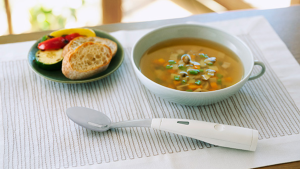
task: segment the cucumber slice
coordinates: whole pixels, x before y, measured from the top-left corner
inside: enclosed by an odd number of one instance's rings
[[[61,70],[63,57],[62,54],[63,49],[58,49],[60,50],[46,50],[44,51],[40,50],[36,52],[35,61],[36,64],[41,68],[45,70]]]

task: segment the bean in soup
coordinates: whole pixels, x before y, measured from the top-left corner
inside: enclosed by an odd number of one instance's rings
[[[234,52],[219,44],[207,40],[191,38],[179,38],[162,42],[155,45],[145,52],[140,61],[140,70],[146,77],[159,84],[173,89],[190,92],[205,92],[219,90],[233,85],[241,80],[244,72],[244,70],[241,62]]]

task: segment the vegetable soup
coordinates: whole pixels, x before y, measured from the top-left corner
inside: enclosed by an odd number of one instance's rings
[[[145,52],[140,61],[140,70],[146,77],[159,84],[173,89],[190,92],[207,92],[222,89],[233,85],[242,79],[244,71],[241,61],[232,51],[225,47],[214,42],[201,39],[189,38],[179,38],[162,42],[155,45]]]

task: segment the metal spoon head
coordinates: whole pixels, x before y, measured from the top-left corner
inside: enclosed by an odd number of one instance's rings
[[[83,107],[70,107],[72,108],[68,108],[66,111],[67,116],[74,122],[81,126],[91,130],[101,132],[109,130],[110,128],[111,121],[108,116],[105,115],[105,114],[95,110]]]

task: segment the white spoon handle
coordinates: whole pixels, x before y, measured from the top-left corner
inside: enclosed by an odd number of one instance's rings
[[[205,142],[220,146],[238,149],[246,150],[251,151],[255,151],[257,145],[258,135],[258,131],[256,130],[241,127],[219,124],[193,120],[183,119],[152,119],[151,128],[157,129],[174,133],[197,139]]]
[[[139,119],[141,120],[136,120],[124,121],[113,123],[110,124],[110,128],[115,128],[130,127],[151,127],[152,121],[152,119]]]

